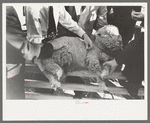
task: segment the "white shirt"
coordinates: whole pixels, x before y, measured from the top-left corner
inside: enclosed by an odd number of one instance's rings
[[[41,40],[42,38],[46,36],[48,27],[48,22],[49,14],[48,16],[49,7],[50,5],[45,6],[39,5],[36,4],[36,5],[27,6],[26,8],[27,26],[27,37],[29,41],[33,40],[37,40],[36,42],[42,41]],[[67,29],[73,32],[81,37],[86,32],[73,20],[72,19],[69,13],[65,10],[64,6],[53,6],[53,12],[55,23],[56,28],[59,22]],[[18,5],[20,6],[16,7],[18,6],[14,6],[14,7],[16,10],[21,23],[22,24],[24,23],[23,16],[23,6]]]
[[[107,7],[105,6],[86,6],[86,7],[80,15],[79,19],[78,24],[83,30],[85,30],[86,33],[90,36],[96,32],[96,30],[92,29],[95,27],[93,27],[96,20],[96,18],[99,26],[99,27],[96,28],[104,27],[102,26],[107,25]]]

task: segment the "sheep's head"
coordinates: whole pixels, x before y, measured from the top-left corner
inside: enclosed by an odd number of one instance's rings
[[[119,31],[118,28],[112,25],[107,25],[103,27],[98,30],[95,35],[95,44],[104,52],[112,57],[115,57],[120,51],[123,47],[122,38],[120,34],[119,35]]]

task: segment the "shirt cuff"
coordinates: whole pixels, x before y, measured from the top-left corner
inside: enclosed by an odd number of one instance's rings
[[[80,37],[82,38],[83,34],[87,33],[83,30],[81,28],[80,31],[79,29],[77,33],[79,36]]]

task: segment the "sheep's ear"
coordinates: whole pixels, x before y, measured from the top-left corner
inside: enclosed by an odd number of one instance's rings
[[[122,36],[120,34],[118,35],[117,44],[119,44],[119,48],[120,46],[122,48],[123,47]]]
[[[118,40],[122,42],[122,37],[119,33],[118,38]]]

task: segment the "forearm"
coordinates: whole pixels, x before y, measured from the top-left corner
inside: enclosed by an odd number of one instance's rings
[[[67,29],[78,35],[80,36],[78,37],[82,37],[85,32],[80,26],[79,28],[79,24],[78,26],[77,22],[74,21],[69,14],[63,7],[59,17],[59,22]]]

